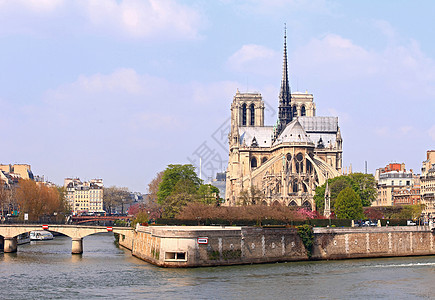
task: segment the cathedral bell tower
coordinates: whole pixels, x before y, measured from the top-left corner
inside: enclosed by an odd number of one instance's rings
[[[284,39],[284,43],[283,66],[283,73],[282,77],[280,93],[279,98],[279,105],[278,120],[277,127],[274,134],[274,141],[278,137],[280,133],[284,130],[287,124],[291,122],[293,118],[291,104],[291,94],[288,76],[287,52],[286,39],[286,29],[285,27]]]

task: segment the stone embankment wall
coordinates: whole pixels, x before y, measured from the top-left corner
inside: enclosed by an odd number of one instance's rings
[[[118,239],[119,245],[120,245],[128,249],[128,250],[132,250],[134,241],[135,240],[136,232],[132,230],[132,231],[127,234],[119,234],[119,241]]]
[[[334,229],[324,228],[315,228],[315,244],[313,250],[313,259],[337,259],[356,258],[379,257],[422,255],[431,255],[435,254],[434,245],[434,235],[428,226],[400,226],[396,227],[352,228],[338,228]]]
[[[309,260],[307,252],[295,228],[222,227],[214,226],[205,227],[169,226],[156,226],[146,227],[138,226],[130,237],[120,237],[120,244],[131,250],[133,255],[144,260],[159,266],[170,267],[187,267],[244,264],[288,261]],[[314,243],[311,259],[317,260],[398,256],[423,255],[434,255],[434,235],[429,227],[416,227],[351,228],[314,228]]]

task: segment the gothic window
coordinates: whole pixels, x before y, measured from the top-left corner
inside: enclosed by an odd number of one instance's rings
[[[255,108],[254,104],[251,104],[250,107],[250,124],[252,127],[255,123]]]
[[[312,165],[308,159],[306,162],[307,173],[312,173]]]
[[[296,172],[298,173],[302,173],[303,171],[303,157],[302,153],[298,153],[296,156]]]
[[[297,204],[293,199],[289,204],[289,206],[297,206]]]
[[[247,122],[247,106],[248,105],[244,104],[242,106],[242,126],[246,126]]]
[[[301,107],[301,116],[306,116],[306,109],[304,105]]]
[[[262,159],[262,164],[264,164],[267,160],[266,156],[265,158],[264,156]]]
[[[306,182],[303,182],[302,187],[303,185],[303,190],[306,194],[308,191]]]
[[[302,207],[310,211],[312,210],[311,204],[307,201],[305,201],[302,205]]]
[[[293,113],[293,117],[297,117],[297,107],[295,106],[294,105],[292,109]]]
[[[296,158],[298,162],[302,162],[303,158],[303,154],[302,153],[298,153],[296,156]]]
[[[256,168],[257,166],[257,160],[254,156],[251,160],[251,168]]]
[[[287,174],[289,172],[291,172],[291,156],[292,155],[288,154],[287,153],[286,158],[285,165]]]
[[[294,179],[293,184],[293,190],[292,188],[293,193],[297,193],[298,191],[298,180],[296,179]]]

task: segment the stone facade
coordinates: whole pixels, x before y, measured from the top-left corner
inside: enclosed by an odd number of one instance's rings
[[[17,184],[19,179],[25,179],[25,180],[29,179],[34,180],[34,176],[31,170],[31,166],[27,164],[15,164],[13,165],[9,164],[7,165],[0,165],[0,181],[7,187],[12,185]]]
[[[376,201],[373,202],[372,206],[391,206],[395,204],[399,205],[406,204],[413,204],[413,202],[419,203],[419,195],[413,195],[420,190],[420,180],[414,175],[412,170],[407,171],[404,163],[389,163],[386,167],[377,169],[375,173],[375,178],[377,182],[377,187],[378,193]]]
[[[279,111],[276,126],[264,126],[264,103],[260,93],[243,93],[237,92],[231,105],[231,130],[229,136],[229,158],[226,183],[225,205],[252,204],[263,204],[268,205],[279,204],[295,206],[302,206],[308,209],[314,209],[313,196],[316,187],[325,183],[326,179],[339,176],[342,171],[342,139],[337,117],[317,117],[313,95],[308,93],[291,93],[288,80],[287,65],[286,43],[284,43],[284,57],[283,76],[279,98]],[[253,192],[252,186],[261,195],[259,203],[245,203],[240,195]]]
[[[66,189],[66,199],[71,208],[73,213],[104,213],[103,206],[103,179],[93,179],[88,182],[81,182],[79,178],[66,178],[64,181],[64,186]]]
[[[427,159],[423,162],[422,166],[421,181],[421,198],[422,202],[425,206],[424,212],[426,219],[430,219],[435,218],[435,150],[428,150],[427,153]]]
[[[138,226],[135,231],[131,243],[131,237],[124,239],[120,238],[120,244],[132,250],[133,255],[156,265],[166,267],[187,267],[210,266],[274,262],[308,260],[307,252],[295,228],[226,227],[151,226],[151,227]],[[387,257],[419,255],[435,255],[434,234],[428,226],[398,226],[396,227],[329,228],[314,228],[314,241],[311,260]]]

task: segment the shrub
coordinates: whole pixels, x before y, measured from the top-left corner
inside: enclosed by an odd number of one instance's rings
[[[312,254],[312,250],[314,238],[314,234],[313,231],[312,226],[308,225],[300,225],[302,226],[297,226],[297,232],[302,241],[307,252],[307,255],[309,259],[311,258]]]

